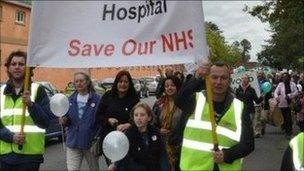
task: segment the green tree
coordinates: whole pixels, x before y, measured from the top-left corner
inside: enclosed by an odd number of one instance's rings
[[[271,39],[267,40],[267,44],[263,46],[263,50],[258,54],[258,59],[265,65],[269,65],[275,67],[289,68],[298,69],[304,70],[304,28],[304,0],[278,0],[276,1],[266,1],[261,5],[256,6],[252,8],[245,7],[244,11],[245,11],[254,16],[259,18],[263,22],[269,23],[271,29],[270,30],[272,34]]]
[[[221,34],[222,32],[217,25],[211,22],[205,22],[206,31],[207,43],[210,48],[211,52],[211,61],[215,61],[219,60],[227,62],[228,64],[232,66],[240,62],[241,58],[241,55],[240,50],[232,45],[228,45],[225,40],[224,36]]]

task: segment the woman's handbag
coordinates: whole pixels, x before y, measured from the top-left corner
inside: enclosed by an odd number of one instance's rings
[[[100,129],[99,129],[96,134],[94,138],[93,139],[92,144],[90,148],[90,152],[95,156],[100,156],[101,154],[101,142],[102,144],[101,139],[99,132],[100,134]]]
[[[271,98],[270,100],[269,98],[270,112],[269,119],[269,123],[274,126],[279,127],[283,124],[284,120],[283,116],[279,107],[278,108],[278,104],[275,98]]]
[[[92,146],[90,148],[90,152],[95,156],[99,156],[101,152],[100,149],[100,137],[95,138],[97,139],[94,138],[93,142],[92,140]]]

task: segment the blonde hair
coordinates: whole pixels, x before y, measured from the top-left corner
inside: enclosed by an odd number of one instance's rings
[[[151,121],[149,122],[152,122],[153,118],[153,113],[151,107],[146,103],[142,102],[138,102],[132,109],[131,112],[131,116],[130,116],[132,123],[134,119],[134,111],[138,108],[140,107],[144,109],[148,115],[150,118],[151,116]]]

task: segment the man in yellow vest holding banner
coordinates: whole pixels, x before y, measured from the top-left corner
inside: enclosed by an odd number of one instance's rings
[[[251,153],[254,149],[254,139],[252,125],[249,114],[243,107],[243,103],[234,97],[233,93],[230,90],[230,68],[224,63],[218,62],[211,65],[208,63],[202,64],[198,69],[194,77],[184,85],[175,101],[176,105],[185,113],[189,114],[183,132],[183,139],[180,160],[180,166],[181,170],[242,170],[242,158]],[[209,106],[206,99],[206,95],[205,91],[201,91],[205,88],[205,79],[208,74],[212,89],[211,87],[213,106],[215,113],[215,133],[218,144],[214,145],[213,139],[212,126],[210,119],[210,113]]]
[[[290,141],[289,145],[284,154],[283,159],[281,165],[281,171],[287,171],[285,170],[291,171],[295,170],[296,171],[304,171],[304,132],[302,131]]]
[[[17,51],[10,54],[5,64],[9,79],[5,85],[1,86],[0,130],[0,149],[1,171],[38,171],[41,163],[43,162],[44,145],[45,137],[45,128],[48,127],[51,116],[49,108],[49,100],[43,87],[39,86],[38,84],[32,83],[29,90],[23,90],[23,81],[25,77],[26,59],[27,57],[25,52]],[[23,103],[27,106],[27,110],[25,112],[24,133],[20,133],[22,120],[22,109]]]

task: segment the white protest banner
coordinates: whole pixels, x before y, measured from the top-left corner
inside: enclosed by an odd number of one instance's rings
[[[193,74],[193,76],[198,67],[197,64],[193,63],[188,63],[184,64],[184,66],[186,71],[186,75],[191,74]]]
[[[256,71],[252,70],[249,71],[248,71],[241,73],[233,73],[231,76],[231,80],[232,78],[230,86],[234,91],[238,88],[242,81],[242,79],[241,79],[243,75],[247,74],[249,77],[250,84],[252,88],[254,88],[256,92],[258,97],[260,96],[261,92],[259,87],[258,78],[257,80],[257,75]]]
[[[202,1],[186,1],[149,0],[145,1],[33,1],[29,45],[27,66],[49,67],[76,68],[145,66],[158,65],[177,64],[197,62],[203,57],[207,57],[206,43],[202,5]]]

